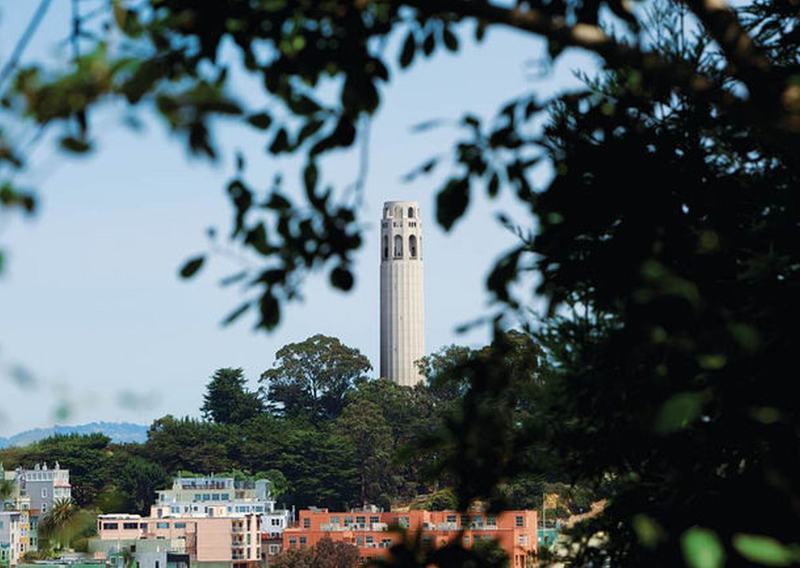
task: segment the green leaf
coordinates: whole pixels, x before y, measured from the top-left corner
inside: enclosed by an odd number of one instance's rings
[[[499,178],[498,173],[494,172],[491,177],[488,184],[487,191],[488,195],[493,198],[497,196],[499,191]]]
[[[638,514],[634,516],[632,523],[634,530],[641,544],[648,548],[655,548],[658,543],[664,538],[664,533],[663,529],[654,519],[647,515],[642,514]]]
[[[305,189],[308,196],[313,196],[315,195],[318,178],[318,169],[315,162],[309,162],[304,169],[303,176]]]
[[[225,318],[222,322],[222,326],[226,326],[232,323],[249,310],[253,303],[248,301],[242,304],[229,314]]]
[[[432,31],[427,34],[427,35],[423,41],[423,52],[426,57],[431,55],[434,51],[435,47],[435,39],[434,32]]]
[[[272,117],[268,113],[264,112],[251,114],[247,118],[247,122],[254,127],[261,130],[267,130],[272,123]]]
[[[436,211],[437,221],[447,232],[451,229],[453,225],[465,212],[469,202],[469,182],[465,179],[456,179],[454,178],[449,180],[445,186],[437,196],[437,207]]]
[[[289,148],[288,132],[283,128],[280,128],[268,149],[271,154],[278,154],[287,151]]]
[[[716,534],[711,530],[699,527],[693,527],[682,534],[681,545],[686,564],[691,568],[719,568],[724,564],[725,558],[725,552]]]
[[[800,560],[800,555],[793,551],[789,547],[770,537],[761,535],[745,534],[740,533],[733,536],[733,546],[743,557],[750,561],[768,566],[788,566]]]
[[[699,392],[682,392],[675,395],[668,399],[661,407],[655,421],[655,430],[660,433],[668,433],[682,429],[686,427],[700,415],[704,404],[708,398],[708,393],[704,391]]]
[[[220,280],[220,285],[224,287],[232,285],[245,279],[250,273],[248,270],[243,270],[230,275],[225,277]]]
[[[279,324],[281,316],[280,309],[280,303],[270,291],[264,293],[259,302],[259,309],[261,316],[258,326],[267,330],[273,329]]]
[[[407,36],[404,42],[399,60],[400,68],[407,68],[413,61],[416,50],[416,39],[413,31],[410,31]]]
[[[205,259],[205,255],[200,255],[190,259],[184,264],[180,270],[180,276],[185,279],[190,278],[194,275],[200,270],[204,263]]]
[[[90,150],[91,146],[86,140],[70,136],[67,136],[61,139],[60,144],[64,150],[75,153],[85,153]]]
[[[344,291],[348,291],[352,288],[354,281],[352,273],[345,268],[337,267],[331,271],[330,278],[330,282],[334,287]]]
[[[266,208],[280,211],[281,210],[291,209],[291,202],[285,197],[276,191],[270,195],[270,199],[265,205]]]
[[[454,52],[458,50],[458,40],[456,35],[451,31],[449,27],[445,27],[443,31],[443,39],[445,47],[450,51]]]

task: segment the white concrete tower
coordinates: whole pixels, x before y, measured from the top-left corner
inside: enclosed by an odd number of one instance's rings
[[[424,304],[422,227],[418,203],[411,201],[390,201],[384,203],[381,227],[381,342],[380,375],[404,386],[413,386],[423,379],[415,363],[425,355],[424,338]]]

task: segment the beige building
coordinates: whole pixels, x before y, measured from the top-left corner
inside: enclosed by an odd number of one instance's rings
[[[425,355],[424,332],[424,290],[422,224],[418,202],[412,201],[389,201],[384,203],[381,225],[380,302],[380,340],[381,344],[380,375],[404,386],[413,386],[423,380],[416,363]]]
[[[90,542],[90,549],[97,559],[105,559],[114,553],[133,547],[134,554],[137,544],[149,541],[160,541],[170,543],[169,552],[188,555],[193,566],[228,568],[252,568],[261,560],[260,529],[260,515],[251,514],[235,517],[181,517],[161,518],[122,514],[98,515],[97,528],[97,537]]]

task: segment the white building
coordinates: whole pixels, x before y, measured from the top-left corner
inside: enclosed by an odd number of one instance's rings
[[[5,512],[0,512],[0,565],[9,566],[14,566],[18,564],[21,556],[25,551],[25,547],[22,541],[22,524],[20,512]]]
[[[404,386],[413,386],[423,380],[416,363],[425,355],[424,330],[424,291],[422,225],[418,203],[413,201],[389,201],[384,203],[381,227],[381,258],[380,271],[381,279],[380,334],[381,342],[380,375]]]
[[[259,516],[262,539],[270,543],[263,548],[270,553],[280,552],[274,546],[281,541],[283,530],[288,527],[292,519],[292,514],[290,510],[276,508],[276,502],[271,496],[269,480],[238,481],[230,477],[205,476],[207,477],[176,477],[170,489],[157,491],[156,503],[151,507],[151,518],[164,518],[191,517],[195,518],[218,517],[243,517],[254,513]]]

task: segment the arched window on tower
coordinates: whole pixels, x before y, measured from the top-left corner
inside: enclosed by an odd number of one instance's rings
[[[389,251],[388,236],[383,235],[383,258],[384,260],[388,259],[389,253]]]
[[[408,210],[408,217],[410,218],[414,218],[415,214],[414,213],[414,209],[413,207],[409,207]]]
[[[394,258],[402,258],[403,254],[403,238],[399,235],[395,235],[394,240]]]
[[[411,258],[416,258],[417,256],[417,238],[414,234],[409,237],[409,254]]]

